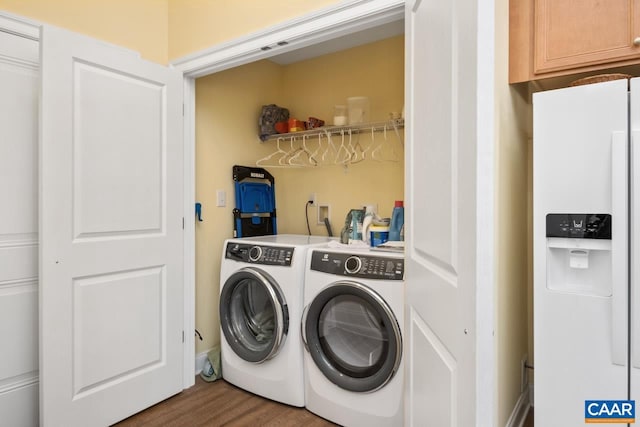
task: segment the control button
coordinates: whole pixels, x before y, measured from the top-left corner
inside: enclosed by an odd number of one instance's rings
[[[346,260],[345,264],[345,268],[346,272],[352,274],[356,273],[361,269],[362,265],[362,263],[359,257],[355,256],[351,256]]]
[[[250,249],[249,254],[249,259],[254,262],[259,260],[262,255],[262,248],[258,246],[254,246]]]

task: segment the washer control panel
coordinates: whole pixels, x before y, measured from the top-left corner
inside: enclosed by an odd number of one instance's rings
[[[225,258],[247,263],[255,264],[268,265],[290,266],[292,262],[295,247],[286,247],[274,246],[258,245],[251,243],[243,243],[229,242],[226,247]]]
[[[313,251],[310,268],[312,270],[331,274],[335,275],[367,279],[388,280],[404,280],[404,259],[360,254],[339,253],[320,251]]]

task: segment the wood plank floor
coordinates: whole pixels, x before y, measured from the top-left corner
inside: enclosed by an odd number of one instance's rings
[[[115,425],[119,427],[186,427],[239,426],[318,427],[334,426],[336,425],[309,412],[303,408],[297,408],[278,403],[249,393],[230,384],[223,380],[207,383],[197,376],[195,386]],[[534,427],[533,408],[529,412],[523,427]]]
[[[531,407],[524,422],[523,427],[534,427],[534,409],[532,408]]]
[[[334,426],[336,425],[315,415],[303,408],[296,408],[266,399],[247,392],[232,385],[223,380],[207,383],[197,376],[195,385],[179,394],[166,400],[115,425],[119,427],[199,427],[222,426],[276,426],[283,427],[293,426],[317,427]]]

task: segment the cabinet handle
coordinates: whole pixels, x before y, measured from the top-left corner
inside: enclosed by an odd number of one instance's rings
[[[640,37],[636,37],[633,42],[634,45],[636,46],[640,46]]]

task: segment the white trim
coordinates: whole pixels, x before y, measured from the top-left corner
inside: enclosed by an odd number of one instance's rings
[[[172,65],[184,72],[185,76],[192,78],[200,77],[304,47],[404,18],[404,0],[356,0],[338,4],[265,29],[172,61]],[[288,44],[281,46],[277,44],[284,41]],[[262,50],[267,46],[269,50]]]
[[[183,385],[185,389],[195,385],[195,373],[190,361],[194,359],[195,351],[195,292],[196,288],[195,277],[195,262],[196,258],[195,243],[195,224],[194,220],[195,198],[195,82],[193,78],[185,77],[183,89],[183,105],[184,111],[183,115],[184,153],[184,184],[184,228],[183,239],[184,261],[183,265],[184,273],[184,373]]]
[[[530,388],[527,387],[523,393],[520,396],[506,424],[506,427],[522,427],[524,423],[531,408],[530,397]]]
[[[41,23],[8,13],[4,11],[0,11],[0,31],[31,39],[37,41],[40,39],[40,31]]]
[[[39,374],[37,370],[28,373],[13,377],[0,381],[0,395],[12,392],[19,389],[35,384],[39,384]]]
[[[207,351],[197,354],[195,358],[195,373],[194,377],[202,372],[202,371],[204,367],[206,359],[207,361],[207,356],[210,350],[207,350]]]
[[[495,425],[497,404],[496,397],[495,333],[495,206],[495,102],[495,0],[477,2],[476,79],[476,129],[477,133],[476,174],[476,210],[477,214],[476,231],[476,330],[476,425]]]
[[[9,234],[0,236],[0,248],[4,249],[8,248],[12,248],[34,246],[38,246],[39,244],[38,233],[24,233],[22,234]]]
[[[37,72],[39,70],[39,66],[38,62],[28,61],[30,60],[24,60],[9,56],[0,54],[0,64],[16,67],[23,69],[26,69]]]

